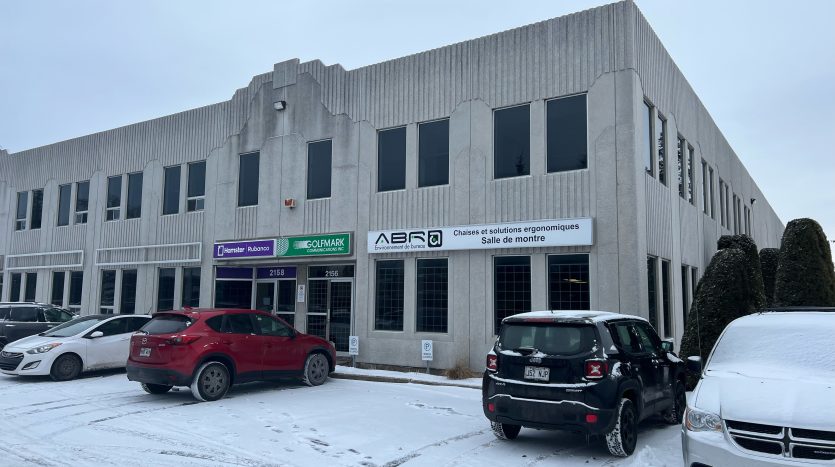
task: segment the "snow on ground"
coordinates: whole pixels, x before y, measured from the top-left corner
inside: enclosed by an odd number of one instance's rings
[[[546,465],[585,466],[681,466],[679,427],[652,421],[642,424],[637,451],[628,459],[611,458],[602,443],[587,444],[583,435],[523,429],[516,442],[497,441],[481,411],[480,391],[469,388],[330,379],[321,387],[311,388],[289,383],[255,383],[234,387],[225,399],[212,403],[197,403],[188,391],[182,390],[159,396],[147,395],[122,372],[105,372],[58,384],[46,378],[22,378],[0,375],[0,465],[83,466],[87,465],[156,466],[212,465],[363,466],[523,466]]]
[[[400,380],[407,380],[419,382],[436,383],[447,385],[459,386],[463,386],[480,389],[482,385],[482,377],[452,380],[444,376],[424,373],[410,372],[397,372],[393,371],[364,369],[338,365],[335,371],[340,374],[351,375],[371,376],[382,378],[394,378]]]

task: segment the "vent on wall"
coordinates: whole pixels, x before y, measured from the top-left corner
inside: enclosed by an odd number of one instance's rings
[[[72,251],[64,251],[37,253],[14,255],[7,255],[2,263],[0,263],[0,269],[3,269],[3,264],[5,264],[5,269],[10,271],[21,270],[51,269],[72,268],[78,268],[83,266],[83,262],[84,254],[82,250],[74,250]]]
[[[200,241],[192,243],[170,244],[97,249],[95,253],[95,266],[120,266],[150,264],[200,263],[202,250]]]

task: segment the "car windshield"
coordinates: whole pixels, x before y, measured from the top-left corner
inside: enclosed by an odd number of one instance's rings
[[[538,351],[548,355],[572,355],[593,350],[596,342],[596,335],[593,325],[566,325],[545,323],[541,324],[515,323],[506,323],[502,328],[499,340],[499,350],[503,350],[519,352],[528,352]]]
[[[778,315],[764,315],[757,317],[747,318],[729,325],[717,344],[705,370],[710,371],[728,371],[756,377],[785,377],[814,376],[835,379],[835,347],[832,343],[835,338],[835,313],[808,314],[786,313]]]
[[[139,332],[144,332],[150,335],[168,334],[172,334],[180,332],[184,330],[192,324],[192,320],[186,316],[174,314],[162,314],[153,317],[150,321],[141,328]]]
[[[84,332],[102,321],[109,318],[105,316],[89,316],[85,317],[81,317],[57,326],[42,334],[47,337],[69,337]]]

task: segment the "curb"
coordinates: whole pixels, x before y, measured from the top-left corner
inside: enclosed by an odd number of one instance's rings
[[[435,386],[441,386],[458,387],[470,389],[480,389],[482,388],[462,384],[431,381],[407,378],[394,377],[370,375],[355,374],[341,373],[335,372],[328,375],[332,378],[338,379],[355,380],[389,383],[395,383],[404,384],[408,383]]]

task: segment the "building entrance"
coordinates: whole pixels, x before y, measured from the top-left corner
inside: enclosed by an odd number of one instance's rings
[[[348,339],[351,334],[351,326],[353,307],[354,265],[337,265],[335,266],[309,266],[307,324],[307,333],[328,339],[334,343],[337,351],[348,352]]]

